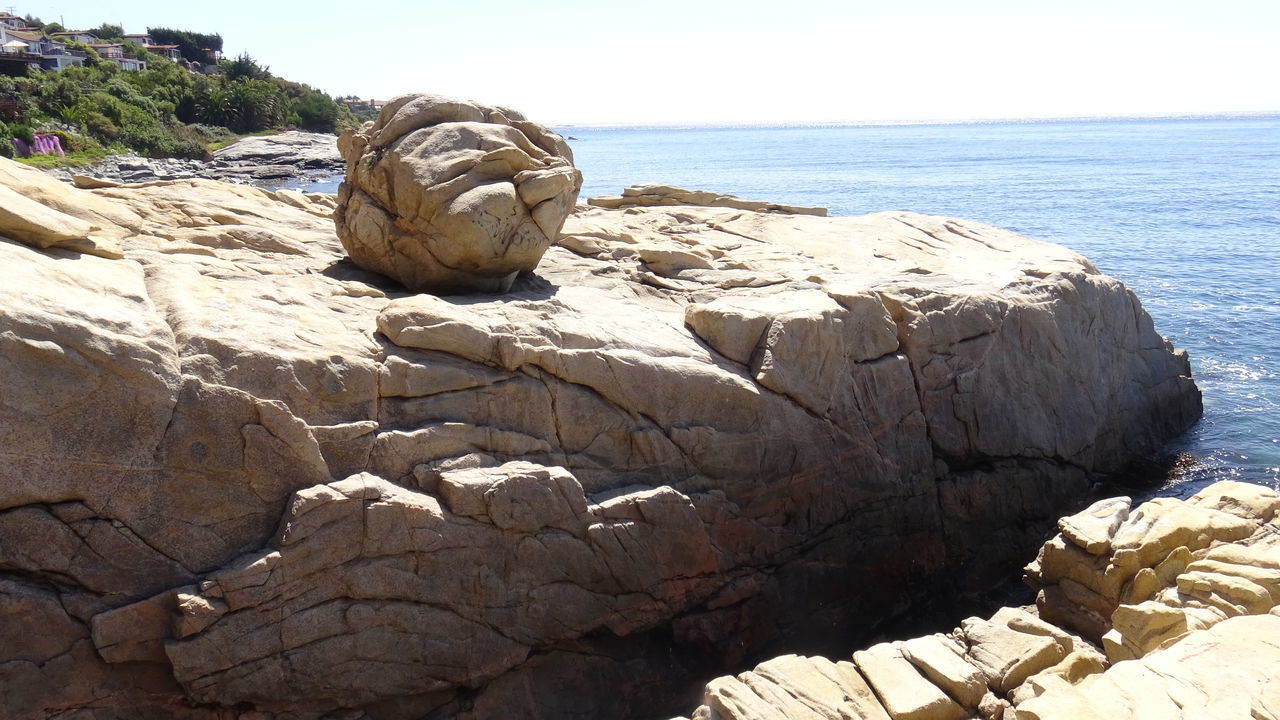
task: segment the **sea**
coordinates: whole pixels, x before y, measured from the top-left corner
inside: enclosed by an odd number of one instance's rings
[[[633,183],[656,182],[774,202],[827,207],[832,216],[853,216],[884,210],[903,210],[977,220],[1072,248],[1133,289],[1163,335],[1190,354],[1194,378],[1204,395],[1204,419],[1168,447],[1166,456],[1179,458],[1150,494],[1185,497],[1215,480],[1234,479],[1280,488],[1280,115],[1236,117],[1093,119],[1053,121],[787,127],[556,127],[569,141],[584,177],[583,198],[617,193]],[[318,183],[302,188],[331,192],[337,183]]]

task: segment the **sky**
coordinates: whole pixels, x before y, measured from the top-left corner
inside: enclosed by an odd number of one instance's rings
[[[335,94],[384,100],[407,92],[432,92],[517,108],[547,124],[751,124],[877,122],[1257,112],[1280,112],[1280,0],[880,0],[785,0],[598,2],[382,0],[369,5],[331,0],[296,2],[101,0],[40,1],[0,0],[0,7],[79,29],[111,21],[134,33],[156,26],[222,34],[227,56],[246,52],[277,75]]]

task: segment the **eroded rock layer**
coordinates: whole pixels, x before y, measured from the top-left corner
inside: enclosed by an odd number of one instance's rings
[[[1129,498],[1108,499],[1059,522],[1060,533],[1044,545],[1036,561],[1027,568],[1029,582],[1040,588],[1035,609],[1003,608],[988,620],[967,618],[955,632],[879,644],[852,654],[852,661],[790,655],[774,658],[745,673],[719,678],[708,684],[694,720],[833,720],[850,717],[875,719],[1094,720],[1098,718],[1159,718],[1163,720],[1199,720],[1203,718],[1273,718],[1280,713],[1280,548],[1280,493],[1257,486],[1224,480],[1186,500],[1159,498],[1132,510]]]
[[[17,227],[59,219],[55,235],[0,228],[0,387],[0,716],[26,719],[83,709],[92,718],[652,717],[684,684],[768,650],[851,638],[924,592],[979,586],[1020,562],[1071,499],[1193,422],[1200,408],[1184,355],[1168,347],[1131,293],[1072,252],[975,223],[901,213],[832,219],[716,208],[578,209],[533,276],[518,278],[509,294],[448,298],[410,294],[347,261],[332,226],[333,198],[191,180],[79,190],[0,159],[0,183],[44,208],[21,207]],[[889,673],[902,662],[892,653],[867,659]]]

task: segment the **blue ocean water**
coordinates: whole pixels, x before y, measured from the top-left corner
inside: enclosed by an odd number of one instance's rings
[[[1155,321],[1158,330],[1190,353],[1195,378],[1205,397],[1205,418],[1169,449],[1194,459],[1171,478],[1161,494],[1186,495],[1215,480],[1229,478],[1280,487],[1280,116],[1239,118],[1108,120],[893,126],[747,128],[556,128],[569,139],[585,179],[581,197],[618,193],[631,183],[658,182],[735,194],[748,199],[828,207],[832,215],[855,215],[884,210],[906,210],[978,220],[1070,247],[1134,289]]]

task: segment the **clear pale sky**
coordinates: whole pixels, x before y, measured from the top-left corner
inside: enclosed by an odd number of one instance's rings
[[[64,2],[2,0],[0,6],[78,29],[112,21],[135,33],[155,25],[222,34],[228,57],[246,51],[278,75],[316,86],[329,94],[384,99],[406,92],[429,91],[520,108],[535,120],[556,124],[851,122],[1280,111],[1280,0],[911,0],[671,1],[618,2],[489,0],[485,2],[335,2],[80,0]]]

